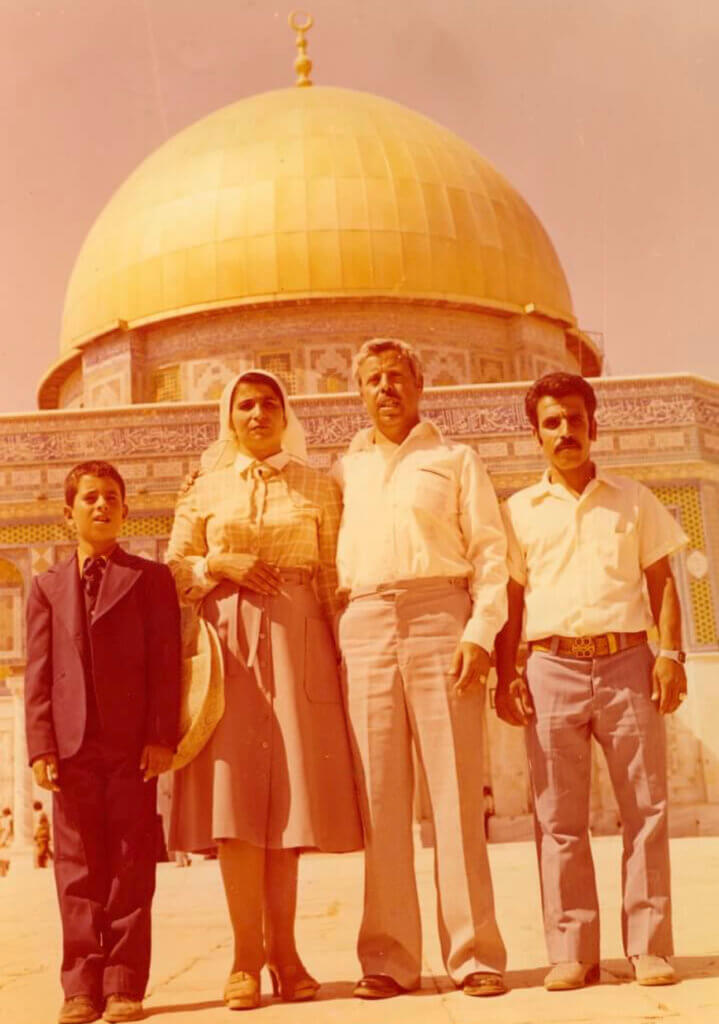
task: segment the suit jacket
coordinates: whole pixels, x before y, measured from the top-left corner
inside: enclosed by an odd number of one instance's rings
[[[179,607],[171,574],[166,566],[129,554],[117,546],[112,553],[104,572],[91,625],[86,627],[83,592],[79,580],[76,554],[33,579],[27,606],[27,665],[25,679],[26,730],[29,760],[51,753],[65,759],[78,752],[84,738],[87,715],[87,685],[94,686],[103,739],[115,749],[141,750],[147,742],[175,748],[178,736],[181,659]],[[86,679],[85,664],[92,664],[92,679]]]

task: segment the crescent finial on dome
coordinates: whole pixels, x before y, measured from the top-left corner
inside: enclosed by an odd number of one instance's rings
[[[304,35],[312,27],[314,20],[310,13],[301,9],[290,11],[288,18],[288,24],[296,33],[295,41],[298,53],[294,63],[294,67],[297,74],[297,78],[295,83],[297,87],[307,87],[313,85],[309,75],[312,68],[312,62],[307,53],[307,42]],[[304,15],[304,20],[300,22],[299,17]]]

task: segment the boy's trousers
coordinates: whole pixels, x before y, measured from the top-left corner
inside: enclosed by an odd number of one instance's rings
[[[140,751],[109,749],[99,739],[87,738],[76,755],[60,761],[60,792],[53,794],[54,867],[63,932],[63,952],[61,982],[66,998],[83,993],[96,998],[122,992],[135,998],[143,997],[149,972],[151,933],[150,912],[155,883],[156,843],[156,779],[144,783],[139,767]]]

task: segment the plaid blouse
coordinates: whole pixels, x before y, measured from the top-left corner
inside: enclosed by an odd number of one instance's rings
[[[223,553],[252,553],[278,568],[299,568],[313,572],[318,598],[330,622],[344,602],[337,597],[336,546],[342,508],[339,488],[328,476],[300,462],[289,460],[281,470],[262,462],[253,462],[241,470],[233,466],[198,476],[188,491],[178,499],[167,555],[167,562],[173,574],[181,602],[190,603],[201,600],[220,580],[208,574],[205,560],[208,555]]]

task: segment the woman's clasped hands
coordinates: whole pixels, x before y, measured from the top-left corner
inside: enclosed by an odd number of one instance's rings
[[[281,578],[280,571],[274,566],[264,561],[255,554],[245,552],[241,553],[226,552],[210,554],[207,559],[207,569],[211,576],[227,578],[237,585],[247,588],[261,594],[271,596],[280,593],[280,586]]]

